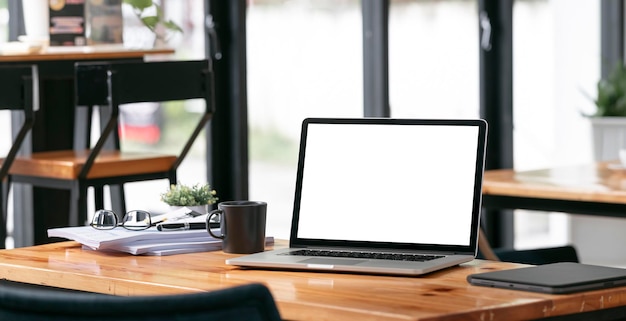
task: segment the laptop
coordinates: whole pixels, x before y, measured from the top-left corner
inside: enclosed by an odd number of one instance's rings
[[[601,289],[626,285],[626,269],[568,262],[561,262],[531,267],[498,271],[494,271],[472,274],[467,277],[468,282],[474,285],[555,294],[564,294],[582,291]]]
[[[348,119],[308,118],[302,124],[294,203],[289,244],[289,248],[272,250],[225,260],[227,264],[244,267],[407,275],[421,275],[473,260],[477,254],[477,243],[481,204],[481,191],[484,166],[487,125],[484,120],[454,120],[363,118]]]

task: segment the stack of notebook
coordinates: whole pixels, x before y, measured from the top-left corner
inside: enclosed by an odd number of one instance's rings
[[[57,228],[49,229],[48,236],[70,239],[82,244],[84,249],[125,252],[135,255],[148,255],[161,256],[186,253],[221,250],[223,240],[212,237],[206,230],[206,214],[186,219],[177,220],[176,223],[187,223],[187,229],[164,229],[160,224],[146,230],[138,231],[128,230],[122,227],[118,227],[110,230],[101,230],[95,229],[90,226]],[[273,244],[273,237],[266,237],[266,243]],[[214,229],[215,234],[220,235],[219,223]]]

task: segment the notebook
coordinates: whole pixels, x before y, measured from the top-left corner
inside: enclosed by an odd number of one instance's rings
[[[568,262],[562,262],[531,267],[499,271],[493,271],[469,275],[467,279],[469,283],[476,285],[554,294],[563,294],[590,290],[601,289],[626,285],[626,269],[600,266]]]
[[[227,264],[245,267],[408,275],[418,275],[431,272],[472,260],[477,255],[477,242],[481,204],[481,188],[484,165],[487,124],[482,120],[435,120],[368,118],[347,119],[309,118],[302,122],[297,174],[289,248],[267,251],[226,260]]]

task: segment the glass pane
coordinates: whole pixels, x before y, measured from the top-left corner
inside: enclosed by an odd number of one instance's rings
[[[204,107],[203,100],[189,100],[173,102],[132,104],[134,106],[121,106],[121,125],[122,149],[129,151],[149,151],[172,154],[179,154],[186,140],[197,123]],[[173,21],[183,28],[183,33],[174,33],[168,38],[167,46],[175,48],[177,53],[172,57],[151,57],[155,59],[188,60],[204,58],[204,0],[181,1],[161,1],[167,19]],[[163,213],[170,210],[169,206],[160,201],[160,194],[166,192],[169,186],[168,180],[155,180],[125,184],[127,210],[146,210],[153,213]],[[178,180],[182,183],[189,185],[206,182],[206,152],[205,133],[201,132],[191,150],[177,171]],[[124,46],[134,48],[151,46],[151,43],[141,42],[147,39],[153,42],[155,38],[145,37],[151,32],[140,23],[130,7],[124,4]]]
[[[5,42],[8,41],[8,34],[9,12],[7,6],[7,0],[0,0],[0,44]]]
[[[594,112],[593,97],[596,93],[596,83],[600,76],[600,2],[579,0],[566,2],[553,0],[536,1],[515,1],[513,14],[514,64],[514,163],[517,170],[525,170],[593,162],[590,121],[582,115]],[[588,251],[583,243],[578,243],[580,238],[589,239],[590,231],[580,233],[581,224],[573,223],[573,218],[565,214],[515,211],[515,245],[519,248],[532,248],[573,243],[577,246],[581,260],[588,263],[594,257],[594,250]],[[602,249],[607,249],[606,245],[622,243],[614,241],[601,243]],[[605,227],[591,227],[598,231]],[[626,223],[615,221],[609,224]]]
[[[268,235],[284,238],[288,237],[292,213],[299,139],[301,120],[307,117],[363,117],[362,90],[362,21],[359,1],[325,1],[303,0],[281,1],[261,0],[249,3],[247,22],[248,41],[247,45],[250,161],[250,199],[268,201]]]
[[[389,67],[391,116],[401,118],[477,118],[479,114],[478,14],[476,1],[459,1],[391,0],[389,30]]]

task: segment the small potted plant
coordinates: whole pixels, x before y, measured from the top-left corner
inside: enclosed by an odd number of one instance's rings
[[[216,196],[217,192],[211,188],[209,184],[196,184],[192,186],[185,185],[180,183],[171,185],[168,191],[160,195],[161,200],[172,207],[185,207],[189,208],[195,212],[202,214],[207,214],[207,206],[216,203],[218,199]]]
[[[622,117],[626,116],[626,67],[620,60],[616,65],[610,74],[607,78],[599,80],[597,84],[597,97],[594,101],[597,108],[593,117]]]
[[[626,67],[620,60],[606,79],[600,79],[597,84],[597,96],[593,101],[596,107],[595,113],[589,116],[592,127],[594,139],[594,155],[596,160],[602,160],[617,159],[618,151],[626,147],[619,144],[626,133]]]

